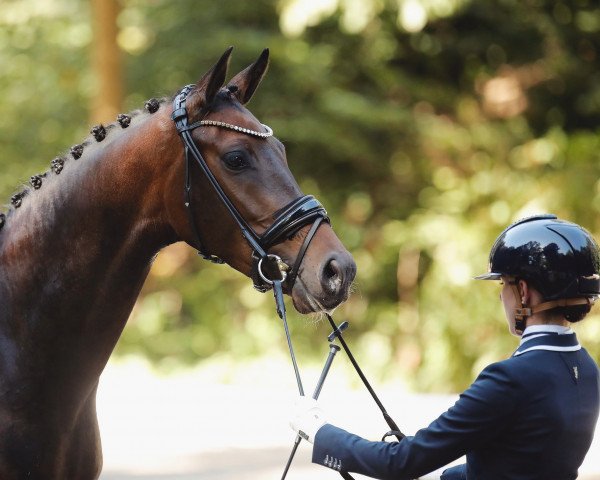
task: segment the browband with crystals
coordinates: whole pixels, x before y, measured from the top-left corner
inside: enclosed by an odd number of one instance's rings
[[[272,136],[273,132],[271,128],[267,125],[261,124],[268,132],[260,132],[243,127],[219,121],[213,120],[201,120],[190,125],[186,127],[186,130],[191,130],[196,128],[200,126],[213,126],[225,128],[240,132],[246,134],[262,138],[267,138]]]

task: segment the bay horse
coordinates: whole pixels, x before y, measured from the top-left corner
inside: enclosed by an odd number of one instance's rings
[[[50,171],[31,177],[31,186],[12,197],[8,213],[0,215],[0,457],[0,479],[94,479],[100,476],[102,456],[95,402],[99,378],[126,323],[156,254],[165,246],[183,240],[212,260],[224,262],[246,275],[256,277],[256,258],[278,258],[278,266],[294,264],[296,281],[281,283],[299,313],[329,312],[346,299],[356,271],[353,259],[333,232],[322,206],[312,196],[304,196],[288,168],[284,146],[245,107],[262,79],[268,64],[268,50],[224,85],[231,47],[197,83],[184,88],[172,104],[165,100],[148,100],[145,109],[119,116],[114,124],[94,126],[88,139],[52,161]],[[205,172],[190,150],[196,149],[209,171]]]

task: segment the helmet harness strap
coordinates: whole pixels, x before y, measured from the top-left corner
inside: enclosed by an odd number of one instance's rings
[[[526,327],[527,319],[533,315],[540,312],[560,307],[579,305],[593,305],[595,301],[594,297],[590,298],[588,297],[566,298],[549,301],[541,303],[532,307],[528,307],[522,300],[521,294],[518,287],[518,279],[513,277],[508,280],[508,283],[515,296],[517,303],[520,303],[521,307],[515,308],[515,333],[522,334]]]

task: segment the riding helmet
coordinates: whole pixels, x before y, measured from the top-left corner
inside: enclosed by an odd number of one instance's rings
[[[526,218],[512,224],[501,233],[494,243],[489,256],[489,272],[474,278],[484,280],[499,280],[501,276],[511,276],[528,281],[543,295],[545,300],[579,297],[594,297],[600,295],[600,255],[598,246],[588,231],[576,224],[562,220],[551,214],[544,214]]]

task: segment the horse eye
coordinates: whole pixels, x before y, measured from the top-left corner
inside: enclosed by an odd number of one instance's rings
[[[233,151],[235,152],[230,152],[226,154],[223,158],[223,160],[228,168],[238,171],[243,169],[249,166],[249,163],[244,153],[239,151]]]

